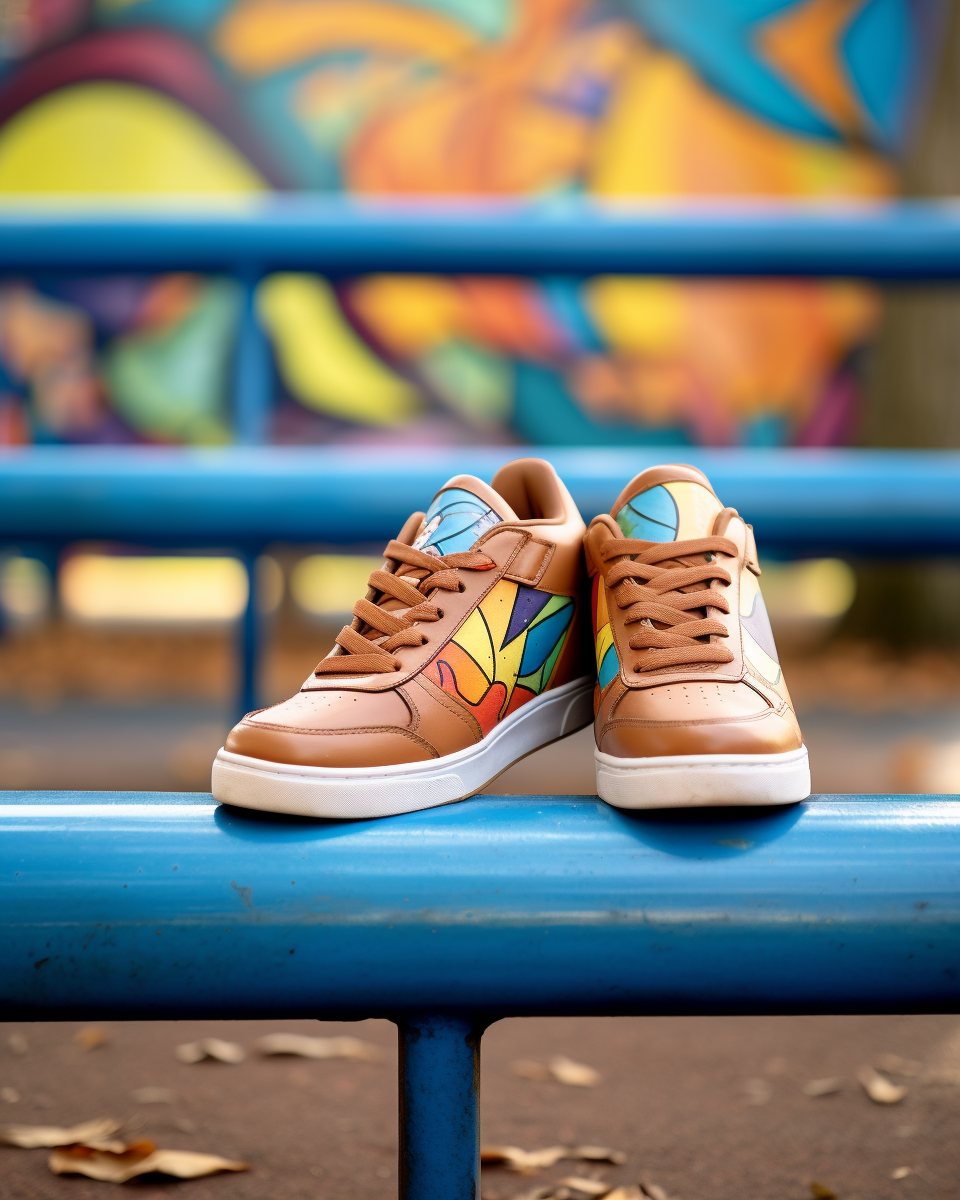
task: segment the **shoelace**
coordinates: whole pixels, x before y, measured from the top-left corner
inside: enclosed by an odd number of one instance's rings
[[[719,552],[737,558],[739,549],[729,539],[711,536],[679,542],[653,543],[636,539],[610,539],[599,551],[604,561],[619,559],[604,578],[620,609],[626,609],[625,624],[644,623],[630,638],[629,647],[645,651],[633,669],[639,673],[692,663],[726,664],[734,659],[733,653],[725,646],[703,640],[712,636],[728,637],[728,629],[718,620],[706,617],[702,610],[709,606],[729,614],[729,601],[723,593],[709,586],[713,579],[729,585],[731,574],[713,557]],[[704,563],[689,565],[675,561],[663,566],[658,563],[704,555]]]
[[[455,553],[441,557],[420,551],[392,539],[385,549],[385,558],[405,565],[409,569],[401,576],[379,568],[370,574],[367,586],[408,606],[404,612],[389,612],[365,598],[354,604],[353,614],[370,633],[364,634],[349,626],[344,627],[336,639],[342,653],[323,659],[314,671],[316,675],[353,675],[399,671],[402,664],[393,651],[404,646],[421,646],[428,640],[425,634],[414,627],[415,623],[436,621],[443,616],[443,610],[425,599],[426,594],[436,589],[459,592],[464,590],[458,573],[461,569],[488,570],[496,566],[492,559],[478,551]]]

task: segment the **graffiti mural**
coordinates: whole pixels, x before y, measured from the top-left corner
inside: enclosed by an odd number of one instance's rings
[[[610,200],[769,196],[804,200],[877,199],[896,191],[896,162],[929,76],[942,13],[936,0],[11,0],[0,9],[0,197],[8,200],[40,193],[251,195],[281,189],[368,195],[530,197],[578,194]],[[277,442],[622,444],[837,444],[849,439],[857,414],[856,356],[877,324],[878,301],[871,289],[843,282],[370,276],[343,282],[290,272],[269,277],[258,290],[258,314],[272,345],[277,385],[270,434]],[[232,439],[229,388],[242,297],[231,279],[169,275],[160,277],[5,279],[0,284],[0,441],[225,443]]]

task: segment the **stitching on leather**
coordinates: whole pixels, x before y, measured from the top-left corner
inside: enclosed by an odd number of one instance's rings
[[[413,722],[411,727],[414,732],[418,731],[421,721],[421,716],[418,708],[403,686],[398,686],[396,690],[411,712],[412,722]]]
[[[394,726],[363,727],[344,729],[314,730],[291,726],[271,725],[264,723],[247,723],[245,721],[240,723],[253,730],[266,730],[308,736],[346,736],[366,734],[394,734],[405,737],[426,749],[435,757],[440,756],[431,744],[414,732]]]
[[[483,734],[478,722],[451,698],[428,679],[423,679],[422,672],[412,678],[411,683],[417,684],[428,695],[448,710],[453,715],[462,720],[467,727],[475,741],[482,739]]]
[[[540,567],[534,576],[525,576],[518,574],[505,573],[504,578],[529,586],[536,587],[542,579],[551,561],[557,545],[530,536],[521,546],[518,550],[525,549],[527,545],[531,543],[545,547],[546,551],[542,559]]]
[[[617,718],[608,722],[604,729],[604,733],[615,727],[644,728],[685,728],[695,726],[722,725],[744,724],[765,719],[770,716],[772,711],[772,707],[768,711],[743,717],[707,718],[692,720],[649,720],[638,718]]]

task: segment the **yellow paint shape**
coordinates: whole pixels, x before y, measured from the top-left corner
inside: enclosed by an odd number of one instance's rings
[[[612,632],[610,623],[609,622],[600,627],[596,639],[596,660],[598,673],[605,656],[609,648],[614,644]]]
[[[489,681],[493,681],[495,668],[493,647],[488,630],[479,609],[475,609],[463,624],[454,636],[453,641],[459,645],[474,659]]]
[[[258,311],[273,340],[284,382],[304,405],[337,418],[378,426],[400,426],[411,420],[420,409],[420,399],[414,388],[384,365],[356,335],[343,316],[333,290],[327,282],[315,276],[300,274],[275,274],[264,281],[258,290]]]
[[[454,60],[478,44],[478,38],[473,32],[442,15],[381,0],[245,0],[229,9],[215,36],[216,49],[233,68],[250,75],[269,74],[318,55],[345,50],[362,50],[369,54],[400,55],[441,63]]]
[[[11,118],[0,131],[0,194],[49,193],[141,194],[148,193],[239,194],[263,191],[268,184],[217,132],[175,100],[144,88],[128,84],[101,82],[64,87],[34,102]]]
[[[710,535],[717,515],[722,510],[723,506],[715,495],[702,485],[688,481],[677,481],[664,484],[676,502],[679,516],[679,526],[675,540],[681,541]]]
[[[686,324],[686,309],[682,289],[672,281],[656,278],[640,279],[627,277],[603,276],[587,284],[586,293],[589,310],[608,343],[617,351],[627,353],[662,355],[679,353],[682,349]]]

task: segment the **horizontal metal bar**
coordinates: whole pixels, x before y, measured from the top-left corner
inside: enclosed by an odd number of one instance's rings
[[[410,271],[530,274],[650,273],[683,275],[852,276],[898,280],[960,278],[960,209],[950,202],[820,205],[779,204],[759,199],[730,204],[657,204],[601,202],[570,198],[533,202],[458,200],[403,202],[308,196],[274,196],[265,199],[198,206],[142,204],[108,208],[79,205],[5,203],[0,209],[0,270],[238,270],[254,263],[261,270],[294,269],[346,274],[373,271]]]
[[[475,448],[391,452],[337,446],[321,448],[235,448],[200,451],[151,448],[40,447],[0,453],[0,541],[107,539],[143,545],[262,545],[273,540],[301,543],[382,543],[395,534],[411,511],[426,509],[435,491],[453,474],[469,471],[489,480],[499,465],[520,453],[540,453],[553,462],[571,490],[586,520],[608,509],[626,482],[647,465],[678,460],[695,463],[707,472],[724,503],[737,508],[754,525],[763,550],[793,554],[829,552],[900,554],[955,553],[960,549],[960,453],[832,450],[706,450],[687,446],[610,450]]]
[[[0,792],[0,1019],[350,1016],[664,1013],[960,1011],[960,801],[955,797],[822,797],[781,809],[627,815],[591,797],[490,797],[379,821],[323,822],[218,807],[202,794]]]

